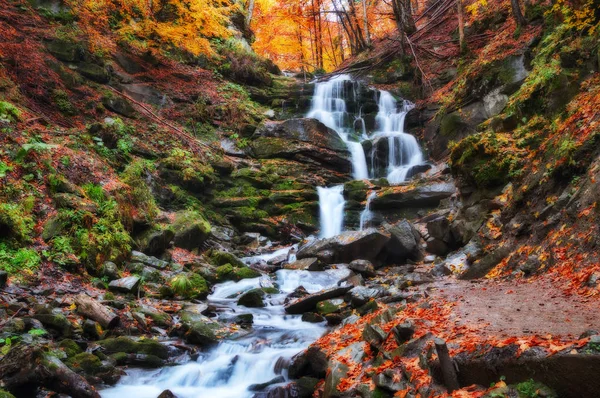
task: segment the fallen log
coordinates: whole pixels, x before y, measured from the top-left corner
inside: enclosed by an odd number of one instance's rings
[[[98,392],[81,376],[71,370],[61,361],[46,351],[46,347],[38,345],[27,345],[21,344],[12,348],[0,361],[0,377],[2,388],[11,392],[18,396],[36,396],[35,391],[39,387],[43,387],[52,391],[65,394],[75,398],[100,398]]]
[[[75,297],[75,303],[77,307],[77,312],[86,317],[99,323],[103,328],[108,329],[116,327],[119,323],[120,319],[114,312],[104,305],[84,294],[81,294]]]

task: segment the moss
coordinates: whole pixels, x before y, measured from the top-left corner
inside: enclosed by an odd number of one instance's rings
[[[83,353],[78,354],[73,357],[68,359],[65,364],[74,371],[79,372],[83,372],[87,374],[94,375],[98,374],[104,371],[104,367],[100,359],[94,355],[90,353],[83,352]]]
[[[220,251],[212,251],[209,257],[212,265],[218,266],[227,265],[234,266],[237,268],[246,267],[246,265],[234,255],[228,252]]]
[[[247,267],[242,267],[244,268],[239,268],[235,270],[234,270],[233,274],[235,275],[235,279],[238,280],[255,278],[260,276],[261,274],[258,272],[252,269]]]
[[[276,288],[272,287],[268,287],[266,288],[262,288],[263,291],[267,294],[278,294],[281,292]]]
[[[241,296],[238,301],[238,305],[245,306],[251,308],[257,308],[265,306],[264,301],[265,292],[261,289],[253,289],[248,291]]]
[[[34,224],[33,218],[31,216],[24,208],[22,204],[10,203],[0,203],[0,238],[10,239],[21,242],[26,242],[30,240]]]
[[[21,111],[11,103],[3,101],[0,101],[0,121],[15,122],[20,120],[21,116]]]
[[[69,358],[81,353],[82,353],[82,350],[76,342],[70,339],[65,339],[59,343],[59,346],[65,353]]]
[[[317,308],[317,312],[322,315],[325,315],[337,312],[341,309],[341,305],[342,304],[337,301],[329,300],[318,302],[316,308]]]
[[[65,91],[61,90],[54,90],[52,96],[53,101],[60,112],[67,116],[73,116],[77,115],[78,111],[71,102],[68,95]]]
[[[232,279],[232,274],[234,269],[232,265],[230,264],[225,264],[216,268],[216,273],[217,279],[218,281],[222,281]]]
[[[209,288],[207,282],[201,275],[194,273],[183,273],[174,277],[169,284],[172,290],[175,294],[187,299],[200,298],[205,298],[209,292]]]
[[[127,337],[122,336],[116,338],[100,341],[99,343],[109,354],[122,353],[140,354],[153,355],[162,359],[167,359],[169,355],[167,347],[154,340],[148,339],[144,339],[137,342]]]
[[[144,160],[135,160],[127,166],[121,175],[122,181],[131,187],[131,191],[130,195],[131,199],[131,203],[143,217],[147,222],[152,222],[158,214],[159,210],[154,197],[146,181],[147,179],[155,170],[154,163]]]

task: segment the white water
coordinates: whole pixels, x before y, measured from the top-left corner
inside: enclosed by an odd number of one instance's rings
[[[360,217],[360,231],[362,231],[369,227],[369,223],[373,218],[373,213],[370,208],[371,203],[373,199],[374,199],[378,196],[377,195],[376,191],[372,191],[367,198],[367,200],[365,208],[361,214]]]
[[[422,164],[424,161],[423,155],[415,137],[404,132],[404,126],[406,114],[415,106],[405,100],[399,111],[398,104],[394,97],[388,91],[380,91],[379,101],[378,102],[379,109],[376,119],[378,130],[371,138],[383,137],[387,137],[388,141],[388,157],[387,178],[390,184],[395,185],[404,182],[409,171],[415,166]]]
[[[250,398],[256,393],[247,390],[250,385],[268,382],[280,375],[287,379],[287,370],[276,372],[276,363],[282,359],[289,359],[320,337],[326,330],[324,324],[313,324],[302,322],[299,316],[286,315],[283,306],[284,297],[302,284],[311,293],[334,286],[349,274],[348,268],[342,268],[320,272],[281,270],[276,273],[276,279],[282,294],[272,295],[265,308],[245,308],[236,304],[236,299],[231,296],[260,286],[261,278],[225,283],[216,286],[214,292],[209,298],[209,302],[219,307],[225,307],[226,311],[219,316],[223,318],[236,314],[254,314],[253,332],[235,340],[224,341],[212,350],[201,355],[197,361],[192,361],[182,365],[153,370],[128,369],[123,377],[115,387],[101,391],[102,398],[155,398],[163,391],[169,388],[178,398],[197,398],[201,397],[224,398]]]
[[[343,229],[344,213],[345,200],[343,196],[344,185],[327,188],[325,187],[317,187],[319,199],[320,213],[320,238],[329,238],[341,233]]]
[[[368,170],[365,154],[362,145],[358,142],[349,140],[349,134],[351,129],[347,127],[349,123],[345,99],[349,93],[346,92],[345,88],[352,79],[347,75],[340,75],[330,80],[316,84],[315,91],[310,112],[308,113],[307,117],[317,119],[330,128],[336,131],[340,137],[346,144],[351,155],[353,171],[353,175],[355,179],[369,179]],[[353,88],[352,96],[356,96]]]

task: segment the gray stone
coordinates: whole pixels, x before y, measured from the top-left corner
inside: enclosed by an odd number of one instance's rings
[[[304,376],[314,377],[320,379],[325,377],[328,366],[328,361],[327,356],[318,346],[310,346],[309,348],[293,357],[289,369],[289,377],[293,379],[298,379]]]
[[[136,276],[127,277],[111,281],[109,284],[109,289],[113,291],[124,293],[137,293],[139,286],[140,282],[140,278]]]
[[[105,107],[109,110],[121,115],[129,118],[133,118],[136,116],[136,112],[132,105],[125,99],[120,97],[115,96],[109,97],[108,96],[103,98],[102,102]]]
[[[472,279],[484,277],[488,272],[502,261],[505,257],[509,255],[511,251],[509,247],[501,246],[497,248],[497,249],[478,260],[474,263],[465,271],[460,275],[460,279]]]
[[[388,255],[388,261],[397,263],[405,261],[407,258],[416,259],[419,257],[419,248],[420,234],[410,222],[405,219],[389,227],[386,226],[386,231],[391,234],[391,240],[386,244],[386,248]]]
[[[110,74],[106,68],[102,66],[91,63],[80,63],[77,69],[79,73],[89,79],[98,83],[107,84],[110,80]]]
[[[353,307],[357,308],[365,304],[372,299],[375,299],[384,296],[386,292],[381,288],[369,288],[362,286],[356,286],[349,291],[346,295],[347,298],[350,302]]]
[[[137,101],[154,105],[159,106],[163,106],[169,102],[169,100],[167,96],[150,86],[146,84],[140,83],[134,83],[132,84],[123,84],[122,87],[124,92],[130,97]]]
[[[407,191],[393,190],[385,190],[372,200],[371,206],[373,210],[397,209],[402,207],[419,206],[437,206],[441,200],[448,198],[456,193],[456,186],[450,182],[441,182],[418,186],[413,189]]]
[[[348,286],[343,287],[336,287],[325,290],[299,298],[290,303],[285,306],[285,311],[290,314],[301,314],[305,312],[313,311],[318,303],[322,301],[342,296],[353,287]]]
[[[131,261],[140,263],[160,270],[163,270],[167,268],[169,264],[168,262],[164,261],[137,251],[132,251],[131,256]]]
[[[507,105],[509,97],[501,92],[501,88],[498,88],[486,95],[483,99],[484,108],[488,117],[491,118],[501,113]]]
[[[321,263],[318,258],[314,257],[310,257],[308,258],[301,259],[292,263],[286,264],[282,267],[285,269],[298,270],[319,271],[323,271],[324,267]]]
[[[374,229],[369,229],[364,231],[349,231],[328,239],[315,240],[300,248],[297,254],[297,259],[316,257],[330,264],[337,263],[349,263],[356,259],[360,259],[372,261],[375,260],[386,244],[390,240],[389,236]],[[326,259],[319,255],[321,252],[330,252]]]
[[[367,260],[353,260],[348,266],[349,269],[356,272],[365,277],[372,277],[376,276],[375,268],[371,262]]]
[[[102,276],[106,276],[109,280],[114,280],[119,278],[119,273],[117,265],[112,262],[108,261],[103,263],[102,270]]]

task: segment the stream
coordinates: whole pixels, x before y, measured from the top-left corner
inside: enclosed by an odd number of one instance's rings
[[[288,381],[287,366],[291,357],[305,349],[327,331],[325,322],[314,324],[302,322],[301,317],[286,314],[283,306],[285,298],[297,288],[303,286],[310,294],[335,286],[351,273],[346,267],[319,272],[292,270],[279,270],[272,276],[218,284],[207,302],[221,309],[217,319],[225,320],[235,315],[252,314],[254,321],[251,331],[242,337],[223,341],[214,348],[201,354],[199,358],[181,365],[154,370],[128,369],[126,374],[115,387],[101,391],[102,398],[120,398],[124,397],[155,398],[168,388],[179,398],[213,397],[218,398],[240,398],[257,396],[253,384],[284,384]],[[342,75],[328,81],[317,83],[311,109],[307,117],[317,119],[337,132],[348,148],[351,156],[353,179],[362,179],[387,177],[391,184],[399,184],[405,181],[412,168],[424,162],[423,155],[415,137],[404,132],[404,118],[413,105],[405,101],[399,106],[397,100],[388,92],[376,91],[379,109],[377,114],[375,131],[369,136],[360,112],[353,114],[348,112],[346,101],[350,99],[357,100],[356,83],[348,75]],[[317,187],[320,210],[321,238],[332,237],[344,232],[344,206],[343,185],[328,187]],[[264,286],[265,282],[275,284],[281,293],[269,295],[264,308],[248,308],[236,305],[240,292]],[[379,167],[374,144],[367,154],[362,143],[369,140],[375,144],[378,140],[387,140],[387,167]],[[289,262],[294,260],[295,246],[293,252],[288,248],[245,259],[246,263],[264,262],[287,253]],[[361,217],[361,229],[366,228],[374,216],[368,205],[377,194],[373,191],[369,196],[366,207]]]

